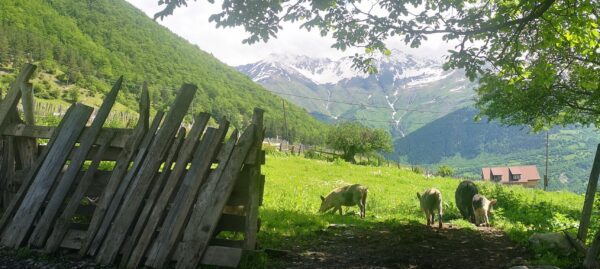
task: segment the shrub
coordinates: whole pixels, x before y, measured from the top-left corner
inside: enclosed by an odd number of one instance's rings
[[[424,169],[422,167],[416,166],[412,166],[411,169],[412,172],[416,174],[422,175],[424,173]]]
[[[452,167],[446,165],[442,165],[438,167],[437,171],[437,175],[443,177],[451,177],[454,173],[454,171]]]

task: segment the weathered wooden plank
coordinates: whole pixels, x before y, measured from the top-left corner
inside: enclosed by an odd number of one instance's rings
[[[25,119],[25,123],[29,125],[35,125],[34,102],[33,89],[33,85],[26,80],[22,81],[18,81],[21,92],[21,102],[23,110],[24,117]]]
[[[0,130],[3,129],[4,125],[8,123],[9,116],[16,107],[20,98],[22,94],[21,88],[24,84],[28,82],[37,67],[31,64],[26,64],[21,71],[15,80],[11,85],[9,90],[6,96],[0,104]]]
[[[250,180],[237,180],[231,195],[227,203],[228,206],[246,206],[249,196]],[[242,171],[242,174],[240,175],[240,179],[247,178],[250,176],[249,171]]]
[[[236,267],[239,263],[244,252],[243,249],[220,246],[209,246],[202,260],[202,264],[208,265],[228,267]],[[61,244],[61,248],[77,250],[80,249],[82,242],[85,237],[85,232],[77,230],[70,229]],[[178,247],[173,257],[180,257],[179,253],[183,252],[180,247]]]
[[[107,236],[97,256],[96,260],[101,263],[105,264],[109,264],[114,261],[131,226],[137,214],[149,188],[153,183],[153,176],[160,166],[163,157],[168,149],[168,142],[176,133],[194,97],[197,87],[190,84],[184,84],[177,95],[175,100],[168,113],[164,123],[157,133],[156,138],[150,148],[149,153],[132,184],[129,194],[123,201],[123,205],[110,228],[110,232]]]
[[[16,157],[14,137],[7,137],[1,140],[3,144],[2,159],[0,165],[0,186],[2,187],[3,201],[3,207],[6,208],[10,203],[13,194],[11,189],[9,189],[9,186],[12,186],[13,182],[18,180],[15,176],[16,172],[15,163]]]
[[[244,252],[241,248],[234,248],[218,246],[209,246],[206,251],[201,261],[202,264],[209,265],[228,267],[234,268],[238,266]]]
[[[153,140],[164,114],[161,110],[155,116],[153,120],[152,125],[148,131],[144,131],[141,127],[136,130],[136,134],[132,147],[127,148],[122,152],[123,156],[122,161],[119,161],[113,170],[113,173],[90,224],[88,234],[79,254],[84,255],[88,253],[93,256],[101,244],[111,222],[118,209],[131,181],[141,166],[144,159]],[[136,155],[130,170],[129,166],[134,154]]]
[[[224,168],[219,166],[212,175],[207,179],[199,193],[181,243],[185,252],[177,263],[176,268],[196,268],[201,261],[208,246],[227,200],[228,200],[236,180],[241,172],[242,167],[251,147],[255,144],[255,138],[256,126],[252,123],[240,138],[233,151],[229,160],[224,164]],[[221,168],[223,173],[216,173]],[[220,174],[220,176],[211,176],[214,175]]]
[[[164,163],[162,174],[158,178],[152,189],[151,193],[145,201],[143,209],[136,221],[134,229],[129,235],[128,240],[125,240],[122,253],[124,257],[121,261],[122,267],[126,266],[127,261],[134,247],[141,232],[147,221],[149,215],[161,190],[165,187],[166,181],[169,177],[171,172],[171,167],[177,156],[184,140],[185,134],[186,133],[185,128],[181,127],[177,137],[170,150]]]
[[[56,128],[51,126],[32,126],[21,123],[8,123],[4,129],[0,129],[0,135],[11,136],[17,136],[30,138],[49,139]],[[110,132],[115,133],[115,137],[111,143],[111,147],[121,148],[125,147],[127,143],[129,138],[133,133],[133,129],[117,128],[102,128],[100,135],[105,135],[105,133]],[[84,133],[87,132],[90,127],[86,127]],[[79,138],[77,142],[82,142]]]
[[[64,202],[67,195],[90,150],[96,141],[104,123],[108,116],[116,100],[117,95],[121,87],[123,77],[121,76],[116,82],[111,90],[104,99],[89,129],[82,134],[80,146],[76,150],[72,159],[65,173],[58,182],[46,206],[37,226],[34,229],[29,241],[30,245],[37,247],[43,246],[49,234],[59,210],[61,206]]]
[[[5,246],[14,247],[18,247],[23,243],[28,232],[32,225],[34,220],[46,198],[56,178],[65,162],[69,152],[74,145],[78,136],[80,135],[93,110],[92,108],[81,104],[74,104],[75,108],[69,118],[65,118],[66,123],[58,136],[57,135],[56,141],[50,150],[46,159],[40,168],[32,183],[30,188],[20,205],[10,225],[4,232],[2,238],[2,242]]]
[[[37,154],[38,149],[36,140],[31,138],[15,137],[15,143],[16,149],[18,153],[20,163],[19,164],[19,170],[28,170],[34,165]]]
[[[213,246],[220,246],[236,248],[243,249],[244,241],[245,240],[234,240],[217,238],[213,238],[212,240],[211,238],[210,245]]]
[[[162,224],[161,229],[148,256],[147,262],[155,262],[155,268],[159,268],[163,267],[182,232],[184,228],[196,195],[209,170],[215,155],[218,151],[227,132],[229,124],[227,121],[222,121],[218,130],[211,128],[208,129],[200,145],[193,158],[191,169],[183,180],[172,205],[169,210],[168,214]],[[219,152],[219,156],[226,157],[221,154]],[[226,154],[226,147],[223,152]]]
[[[262,206],[263,202],[264,193],[265,179],[265,175],[260,174],[260,189],[259,196],[260,200],[259,205]]]
[[[255,132],[255,138],[251,149],[249,155],[251,154],[255,156],[254,160],[259,160],[253,164],[244,166],[244,170],[248,170],[249,177],[245,179],[241,178],[237,180],[249,180],[248,199],[248,203],[246,206],[246,224],[244,244],[244,249],[255,249],[256,243],[258,220],[258,209],[260,205],[261,195],[261,184],[260,169],[261,163],[260,158],[262,154],[262,142],[264,138],[263,125],[263,119],[264,111],[257,108],[254,110],[253,123],[256,127]]]
[[[595,195],[597,191],[597,187],[600,174],[600,144],[598,144],[597,149],[589,179],[585,198],[580,221],[577,238],[582,241],[585,242],[587,235],[592,213]]]
[[[196,118],[193,126],[183,145],[173,170],[170,175],[168,180],[152,210],[152,212],[139,238],[131,255],[125,255],[124,259],[128,259],[127,268],[137,268],[146,251],[157,228],[163,217],[168,204],[179,183],[182,179],[187,167],[188,163],[191,159],[197,147],[208,122],[210,115],[206,113],[200,113]]]
[[[61,243],[60,247],[63,248],[77,250],[81,248],[83,240],[84,240],[86,235],[85,231],[77,230],[73,229],[69,229],[66,235]]]
[[[108,149],[112,136],[98,139],[102,145],[95,158],[92,162],[87,170],[84,174],[59,218],[57,219],[52,232],[45,246],[45,251],[50,253],[56,251],[60,245],[69,228],[70,221],[76,212],[87,190],[92,183],[95,174],[99,166],[104,151]]]
[[[110,147],[108,148],[107,148],[102,157],[102,160],[107,161],[117,161],[121,155],[122,148],[114,147]],[[86,157],[86,160],[93,160],[93,159],[96,155],[100,146],[96,145],[90,149]],[[76,146],[68,157],[68,159],[70,159],[74,158],[75,153],[79,147]],[[45,145],[41,145],[37,147],[41,150],[42,150],[47,147]],[[108,134],[107,132],[101,132],[99,136],[104,136]]]
[[[20,187],[14,198],[10,200],[10,204],[6,208],[0,220],[0,231],[4,231],[5,227],[12,218],[18,207],[23,199],[33,180],[37,172],[44,162],[45,159],[56,140],[57,135],[61,132],[65,123],[64,119],[59,124],[55,130],[52,134],[48,143],[48,147],[41,152],[40,156],[37,158],[35,163],[24,178]],[[74,106],[70,106],[65,115],[62,119],[70,118],[72,113],[74,109]]]
[[[128,137],[127,142],[124,146],[117,161],[107,185],[103,194],[100,198],[96,211],[95,211],[85,238],[79,251],[80,256],[86,255],[105,216],[107,210],[114,196],[118,191],[119,186],[123,183],[123,177],[127,172],[132,159],[137,152],[140,145],[143,145],[144,140],[147,138],[151,139],[156,131],[162,119],[164,113],[160,111],[156,114],[150,127],[148,126],[147,121],[149,114],[150,104],[148,91],[147,87],[143,87],[139,105],[139,112],[140,116],[135,129],[132,134]]]
[[[137,125],[136,129],[141,129],[146,130],[149,128],[150,124],[149,120],[150,118],[150,102],[149,93],[148,89],[147,82],[144,82],[143,84],[139,105],[139,116]]]

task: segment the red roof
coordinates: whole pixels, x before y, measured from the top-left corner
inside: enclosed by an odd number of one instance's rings
[[[536,166],[534,165],[530,165],[526,166],[520,166],[500,167],[482,168],[482,180],[489,181],[493,179],[493,176],[500,176],[500,182],[509,184],[516,183],[525,183],[531,181],[536,181],[541,180]],[[516,180],[511,180],[511,176],[513,179],[515,175],[520,175],[520,179]]]

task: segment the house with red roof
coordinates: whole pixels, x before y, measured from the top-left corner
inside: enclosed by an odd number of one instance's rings
[[[525,187],[534,187],[539,183],[540,177],[536,165],[529,165],[527,166],[520,166],[498,167],[490,167],[482,168],[482,180],[487,181],[497,182],[508,185],[521,185]]]

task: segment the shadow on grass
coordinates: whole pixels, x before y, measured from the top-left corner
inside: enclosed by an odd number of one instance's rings
[[[342,216],[327,214],[323,215],[281,210],[267,210],[261,210],[262,226],[259,236],[259,247],[283,250],[288,254],[281,257],[269,257],[261,262],[262,267],[279,268],[327,268],[331,267],[346,268],[372,267],[413,268],[498,268],[507,266],[516,257],[528,258],[525,250],[516,246],[503,233],[490,229],[462,229],[446,225],[441,229],[428,227],[416,221],[380,220],[368,216],[364,219],[351,215]],[[243,264],[243,268],[257,268],[251,264]]]

